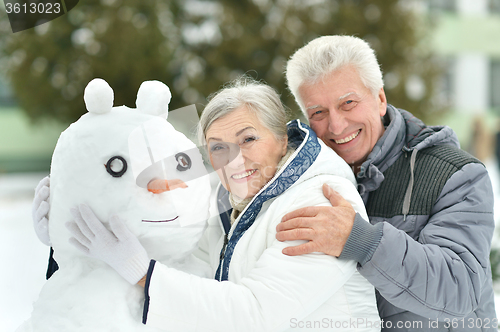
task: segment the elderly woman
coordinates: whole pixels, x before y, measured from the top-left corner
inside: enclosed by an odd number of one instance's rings
[[[144,323],[149,326],[170,331],[276,331],[301,328],[316,329],[337,329],[353,331],[378,331],[380,327],[373,287],[357,272],[353,261],[343,261],[331,256],[316,253],[293,257],[282,254],[282,249],[292,244],[275,240],[276,227],[285,214],[301,207],[329,204],[322,191],[322,185],[326,183],[351,203],[355,210],[367,219],[363,204],[356,190],[354,177],[348,165],[321,141],[309,127],[296,120],[286,124],[286,112],[276,92],[269,86],[244,78],[223,89],[212,97],[200,119],[201,136],[206,143],[210,160],[220,179],[214,204],[219,210],[216,217],[209,219],[206,233],[200,243],[198,257],[203,257],[213,268],[215,280],[197,277],[150,260],[149,269],[140,283],[145,289]],[[228,196],[232,209],[230,213],[225,213],[224,201]]]

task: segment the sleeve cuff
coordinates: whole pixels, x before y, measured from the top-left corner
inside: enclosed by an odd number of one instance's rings
[[[143,313],[142,323],[146,325],[149,309],[150,298],[149,295],[149,290],[150,282],[154,268],[156,262],[155,260],[151,260],[149,266],[148,273],[147,271],[146,281],[144,289],[145,299]]]
[[[371,259],[381,240],[383,233],[383,223],[381,222],[373,225],[366,221],[357,213],[354,220],[353,227],[344,247],[338,259],[352,260],[356,261],[362,266]]]

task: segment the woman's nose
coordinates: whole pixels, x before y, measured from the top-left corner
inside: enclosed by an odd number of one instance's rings
[[[147,186],[148,191],[154,193],[154,194],[158,194],[179,188],[187,188],[188,186],[182,180],[178,179],[168,180],[160,179],[157,179],[150,181]]]
[[[239,149],[238,153],[233,155],[233,158],[229,161],[228,166],[229,167],[235,169],[239,168],[240,166],[244,164],[245,160],[243,153],[241,149]]]

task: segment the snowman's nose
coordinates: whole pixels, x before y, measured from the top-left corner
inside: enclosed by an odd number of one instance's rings
[[[182,180],[178,179],[167,180],[161,179],[157,179],[150,181],[147,186],[148,191],[149,191],[155,194],[159,194],[168,191],[173,190],[179,188],[186,188],[188,187]]]

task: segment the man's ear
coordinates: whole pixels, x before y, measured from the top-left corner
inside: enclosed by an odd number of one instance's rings
[[[384,89],[383,90],[383,86],[379,91],[377,98],[377,100],[379,104],[379,113],[381,117],[385,115],[387,107],[387,101]]]

